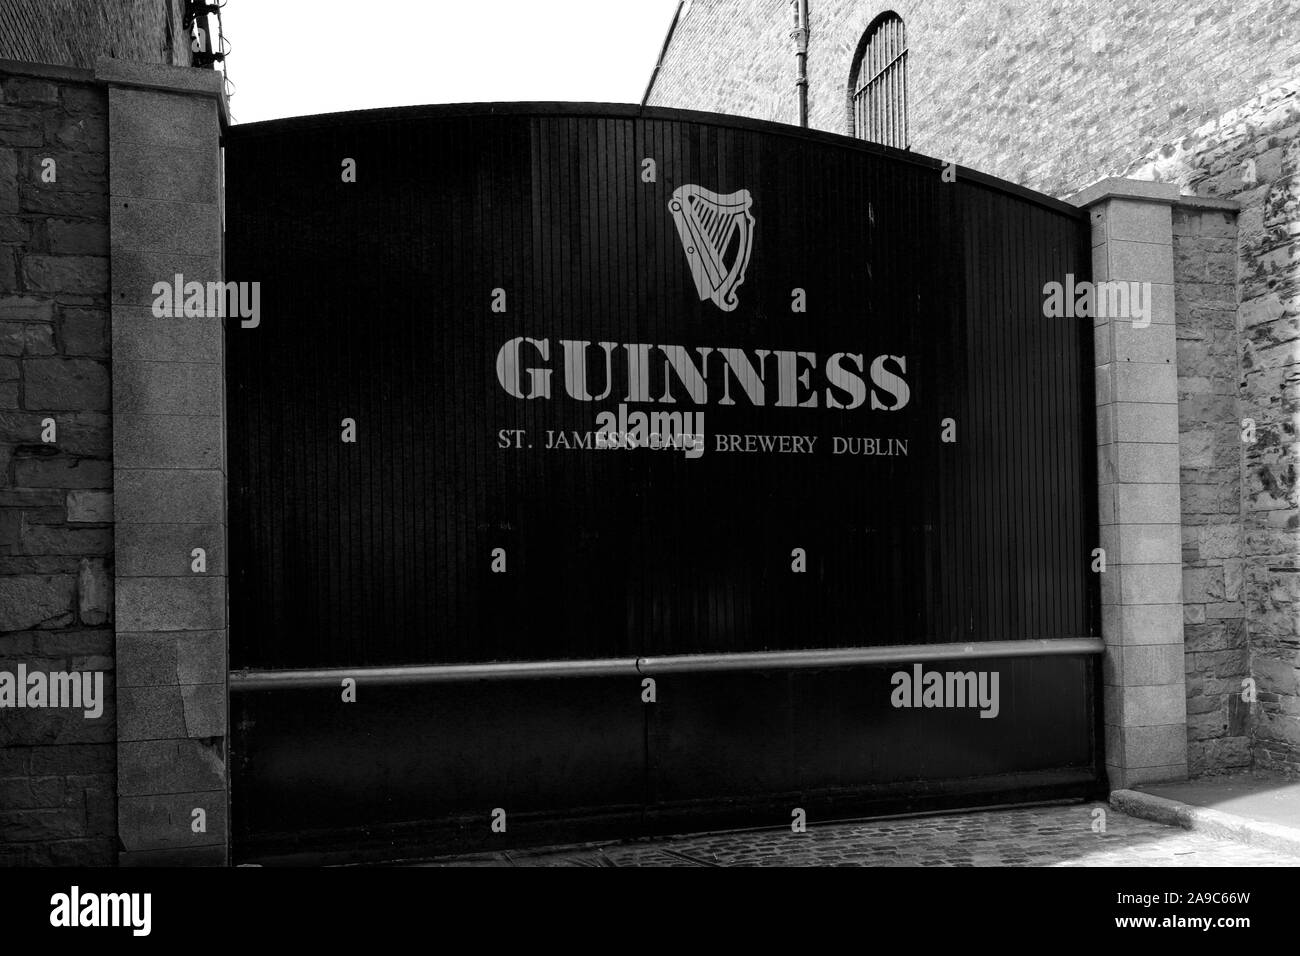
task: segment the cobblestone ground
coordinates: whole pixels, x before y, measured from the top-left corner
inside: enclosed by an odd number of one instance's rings
[[[867,822],[811,824],[803,835],[774,829],[671,837],[627,843],[560,847],[441,859],[424,865],[441,866],[1012,866],[1297,866],[1300,859],[1132,817],[1100,804],[1042,807]],[[1105,810],[1105,833],[1092,830],[1095,809]]]

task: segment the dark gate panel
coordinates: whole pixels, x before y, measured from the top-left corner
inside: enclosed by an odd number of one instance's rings
[[[1097,635],[1096,590],[1087,562],[1096,541],[1090,327],[1041,317],[1043,283],[1089,273],[1085,231],[1075,210],[963,170],[950,184],[937,162],[834,136],[712,116],[635,108],[526,105],[386,110],[234,127],[226,137],[228,279],[261,282],[261,326],[228,331],[232,667],[243,670],[561,660],[1073,638]],[[675,804],[757,801],[780,792],[857,793],[902,781],[962,781],[1022,771],[1064,771],[1095,779],[1091,664],[1067,658],[1006,666],[1004,692],[1017,701],[1004,720],[976,721],[977,742],[949,760],[921,745],[957,733],[934,713],[890,709],[887,669],[680,679],[671,701],[643,706],[637,680],[510,684],[520,727],[545,754],[558,736],[573,759],[544,759],[516,798],[541,815],[617,805],[647,816]],[[244,836],[457,818],[506,785],[510,763],[468,717],[500,693],[472,683],[456,689],[366,689],[373,708],[336,704],[338,692],[272,691],[237,696],[235,817]],[[751,197],[752,244],[732,312],[701,296],[669,203],[685,185]],[[549,435],[589,432],[617,409],[703,413],[706,450],[696,459],[677,451],[547,448]],[[784,721],[782,733],[735,731],[769,777],[704,776],[724,705],[743,728]],[[523,336],[548,346],[522,345],[520,365],[550,379],[550,398],[516,398],[497,374],[503,347]],[[721,435],[801,436],[810,453],[721,451]],[[275,807],[303,786],[338,795],[309,822]],[[329,740],[361,740],[371,768],[354,776],[332,768]],[[595,402],[572,397],[562,341],[585,342],[586,385]],[[841,355],[861,356],[862,399],[826,372]],[[658,347],[674,347],[700,370],[702,401]],[[848,439],[873,439],[893,455],[833,454]],[[760,381],[730,375],[722,353],[755,363]],[[395,782],[389,798],[365,797],[367,773]],[[638,345],[648,346],[644,390],[634,375]],[[341,441],[342,420],[356,421],[356,443]],[[608,382],[600,343],[615,343]],[[355,183],[340,176],[343,159],[356,161]],[[494,549],[504,550],[506,573],[493,572]],[[792,572],[795,548],[805,554],[806,572]],[[939,440],[949,419],[957,441]]]

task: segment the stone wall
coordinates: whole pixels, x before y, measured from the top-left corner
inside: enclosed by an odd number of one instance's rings
[[[190,37],[183,27],[184,0],[5,0],[0,5],[0,59],[85,68],[92,68],[99,56],[180,66],[190,66]]]
[[[30,863],[113,863],[116,859],[113,573],[112,438],[110,424],[107,95],[102,87],[60,75],[22,75],[0,72],[0,671],[105,671],[105,712],[95,720],[72,708],[0,711],[0,865]]]
[[[925,0],[809,0],[809,125],[841,134],[848,131],[848,87],[853,56],[864,31],[881,12],[892,9],[905,19],[908,35],[911,148],[1056,195],[1065,195],[1107,175],[1116,175],[1134,159],[1237,105],[1252,94],[1300,74],[1300,0],[1247,0],[1229,5],[1213,0],[1055,0],[972,0],[959,4]],[[796,123],[795,60],[788,0],[693,0],[680,20],[647,102],[651,105],[705,110]]]
[[[1186,347],[1190,373],[1184,381],[1195,384],[1201,398],[1186,393],[1184,450],[1193,443],[1211,481],[1194,485],[1184,493],[1184,509],[1203,517],[1199,534],[1188,541],[1189,575],[1203,573],[1206,622],[1189,685],[1205,691],[1206,730],[1225,724],[1224,735],[1205,743],[1235,762],[1231,740],[1244,718],[1231,706],[1210,702],[1242,673],[1241,649],[1233,646],[1238,599],[1244,614],[1245,651],[1258,699],[1248,705],[1253,762],[1256,767],[1300,770],[1300,491],[1297,487],[1297,429],[1300,425],[1300,133],[1300,81],[1264,93],[1131,166],[1133,177],[1178,183],[1185,193],[1235,200],[1240,206],[1235,243],[1214,242],[1225,227],[1208,215],[1199,216],[1198,237],[1185,232],[1183,270],[1204,280],[1186,284],[1186,327],[1180,314],[1180,363]],[[1232,492],[1227,437],[1236,431],[1240,481],[1240,531],[1235,533],[1229,519]],[[1229,335],[1238,343],[1235,370],[1224,353]],[[1242,424],[1255,423],[1253,442]],[[1225,390],[1229,374],[1236,383],[1235,392]],[[1239,308],[1228,292],[1235,282]],[[1222,583],[1213,567],[1222,566]]]
[[[1186,202],[1175,207],[1173,215],[1183,557],[1184,623],[1189,773],[1210,772],[1250,767],[1249,705],[1242,699],[1243,680],[1250,676],[1242,588],[1241,470],[1242,446],[1237,417],[1239,374],[1236,323],[1236,211]]]

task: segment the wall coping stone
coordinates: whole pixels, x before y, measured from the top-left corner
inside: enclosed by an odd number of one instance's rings
[[[1217,210],[1237,213],[1241,208],[1241,203],[1237,200],[1195,196],[1181,196],[1174,205],[1179,208]]]
[[[199,67],[183,67],[99,57],[93,74],[95,81],[113,86],[161,90],[217,98],[220,118],[223,128],[229,126],[229,108],[225,91],[224,74],[218,71]]]
[[[182,67],[122,60],[109,57],[99,57],[93,75],[100,82],[121,86],[130,86],[174,91],[219,97],[223,90],[222,76],[219,72],[202,68]]]
[[[0,58],[0,74],[37,77],[71,82],[96,83],[96,78],[93,71],[69,67]]]
[[[1170,204],[1176,204],[1183,200],[1180,188],[1177,184],[1113,177],[1107,177],[1064,199],[1067,202],[1083,209],[1109,199],[1127,199]]]

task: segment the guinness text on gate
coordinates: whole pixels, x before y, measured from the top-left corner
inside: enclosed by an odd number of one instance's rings
[[[851,410],[868,405],[872,410],[899,411],[910,401],[906,356],[881,354],[868,361],[862,353],[835,352],[822,361],[814,352],[560,340],[553,350],[550,339],[519,336],[504,343],[496,356],[497,379],[506,392],[518,399],[550,399],[556,395],[552,380],[556,371],[561,371],[564,393],[576,401],[591,402],[609,400],[618,383],[621,401],[629,403],[675,403],[673,380],[695,405],[736,405],[738,396],[757,407],[819,408]],[[592,376],[593,363],[602,370]]]

